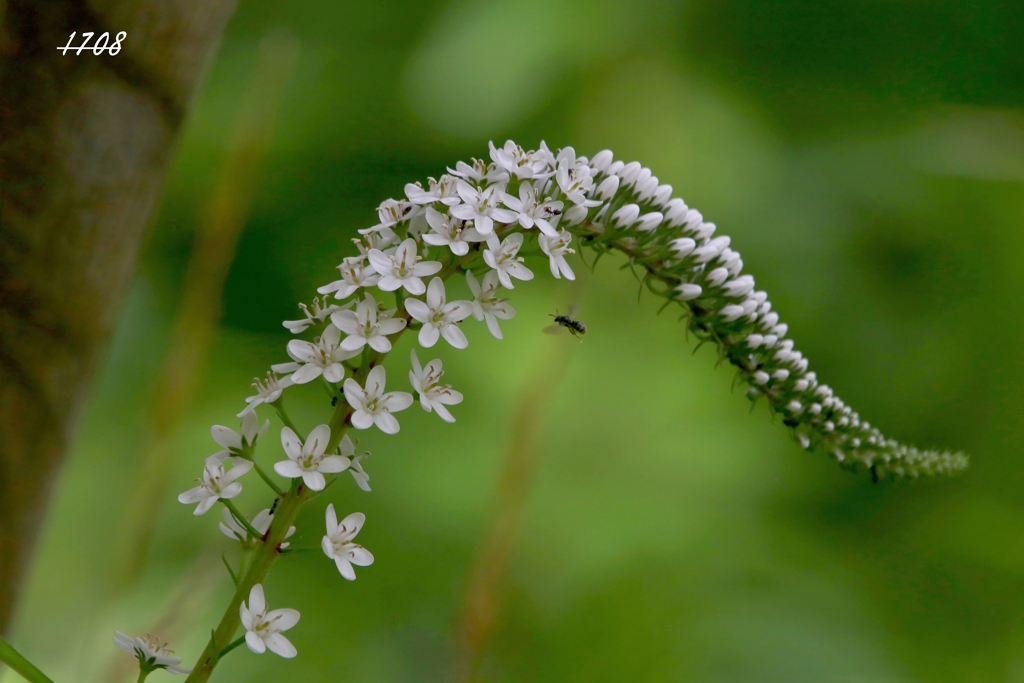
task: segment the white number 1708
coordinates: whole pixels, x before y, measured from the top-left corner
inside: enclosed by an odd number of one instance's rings
[[[117,32],[114,43],[110,44],[110,36],[109,32],[102,33],[94,45],[91,49],[94,55],[100,55],[105,51],[112,55],[118,54],[121,50],[121,42],[126,38],[127,34],[125,31]],[[81,45],[77,47],[76,55],[80,55],[87,45],[93,36],[95,32],[83,32],[83,36],[84,40]],[[61,51],[65,56],[69,50],[76,50],[71,44],[78,32],[73,32],[69,38],[67,45],[56,48]]]

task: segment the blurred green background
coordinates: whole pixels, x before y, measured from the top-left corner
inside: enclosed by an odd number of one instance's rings
[[[639,160],[729,236],[821,378],[882,431],[908,442],[967,450],[974,463],[960,480],[878,484],[843,472],[826,455],[803,453],[761,409],[753,413],[709,348],[692,355],[681,325],[646,296],[637,305],[635,280],[608,259],[579,291],[550,282],[544,261],[529,264],[542,278],[516,287],[504,342],[470,320],[468,352],[436,347],[452,383],[467,396],[452,426],[414,407],[400,416],[401,434],[361,433],[374,489],[367,495],[346,480],[303,513],[298,543],[317,545],[327,502],[369,516],[359,539],[377,558],[349,584],[321,554],[284,557],[265,585],[270,605],[299,608],[303,618],[289,634],[300,653],[294,661],[237,650],[214,675],[219,681],[444,681],[453,674],[457,625],[470,566],[488,526],[516,397],[554,345],[576,342],[538,334],[552,311],[582,297],[588,337],[568,353],[569,367],[540,423],[539,469],[529,489],[523,530],[512,552],[497,628],[484,653],[481,675],[488,681],[1024,682],[1024,463],[1021,459],[1024,307],[1024,8],[1018,0],[792,0],[373,2],[242,0],[190,122],[136,281],[50,510],[12,641],[58,681],[110,681],[113,630],[142,634],[167,617],[177,626],[159,632],[191,664],[230,595],[217,555],[231,545],[217,530],[218,513],[198,518],[176,500],[215,449],[207,430],[212,423],[234,424],[252,377],[284,358],[284,320],[335,274],[356,230],[374,224],[376,203],[507,138]],[[113,595],[105,585],[113,567],[127,492],[133,489],[149,405],[200,215],[218,171],[261,36],[283,28],[301,40],[302,53],[223,295],[223,320],[205,377],[176,443],[178,456],[142,582]],[[319,387],[291,391],[291,414],[307,430],[329,415]],[[388,378],[403,390],[411,338],[401,339]],[[239,504],[255,513],[268,499],[252,477]],[[281,450],[269,437],[259,459],[272,464]]]

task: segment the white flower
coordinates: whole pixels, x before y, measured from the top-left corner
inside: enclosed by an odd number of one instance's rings
[[[269,420],[265,421],[261,428],[255,410],[250,410],[242,415],[241,434],[227,427],[220,425],[211,426],[211,436],[218,445],[225,449],[224,455],[239,455],[245,450],[254,447],[258,439],[265,434],[269,427]]]
[[[293,383],[290,376],[280,378],[272,371],[268,371],[265,381],[261,381],[255,377],[252,386],[257,391],[256,395],[245,398],[247,405],[245,409],[236,416],[241,418],[246,414],[254,411],[256,407],[264,403],[272,403],[280,397],[284,389],[292,385]]]
[[[291,428],[283,427],[281,434],[282,445],[289,459],[275,463],[274,468],[277,473],[288,478],[302,478],[306,486],[313,491],[323,490],[326,484],[324,475],[342,472],[349,467],[350,461],[345,457],[337,455],[325,455],[331,432],[328,425],[318,425],[308,436],[304,444]]]
[[[490,271],[484,276],[482,288],[471,271],[467,271],[466,275],[467,283],[474,296],[473,307],[473,317],[477,320],[486,320],[487,327],[493,336],[498,339],[503,339],[498,319],[508,320],[514,317],[516,311],[507,303],[508,299],[495,296],[500,286],[497,271]]]
[[[406,409],[413,403],[413,397],[407,392],[392,392],[384,393],[386,374],[383,366],[379,365],[368,372],[364,390],[355,379],[349,378],[344,385],[344,393],[347,401],[354,411],[350,424],[359,429],[366,429],[375,424],[386,434],[396,434],[399,430],[399,423],[392,413]]]
[[[305,319],[292,321],[285,321],[281,324],[294,334],[298,334],[303,332],[312,325],[317,325],[322,323],[334,312],[341,309],[343,306],[335,305],[327,305],[321,306],[318,296],[313,298],[312,312],[303,302],[298,305],[305,315]]]
[[[534,178],[543,179],[552,176],[552,171],[544,154],[536,152],[525,152],[522,147],[515,144],[512,140],[507,140],[503,148],[495,148],[493,142],[489,142],[490,155],[492,160],[500,167],[521,179],[529,179]]]
[[[285,608],[268,612],[262,584],[256,584],[251,589],[247,604],[244,600],[240,606],[241,623],[246,630],[245,640],[248,647],[253,653],[262,654],[268,649],[284,658],[293,658],[298,653],[292,643],[280,633],[293,627],[301,619],[298,610]]]
[[[498,273],[498,277],[502,285],[508,289],[514,288],[511,277],[526,281],[533,279],[534,274],[522,263],[523,259],[515,257],[523,243],[523,234],[514,232],[499,244],[496,237],[487,241],[489,249],[485,250],[483,254],[485,262]]]
[[[382,276],[377,286],[384,291],[394,291],[403,286],[412,295],[422,295],[426,290],[421,278],[437,273],[442,267],[440,263],[435,261],[420,261],[415,240],[407,239],[399,245],[394,255],[389,255],[377,249],[369,249],[368,256],[371,266]]]
[[[424,347],[432,347],[438,340],[439,336],[443,336],[452,346],[458,349],[467,348],[468,341],[457,323],[470,316],[473,310],[470,301],[457,301],[446,303],[445,287],[441,279],[435,277],[428,286],[426,303],[420,300],[411,298],[404,301],[406,309],[412,317],[423,324],[418,337],[419,343]]]
[[[503,223],[511,223],[517,220],[516,212],[505,209],[499,208],[498,204],[504,194],[502,186],[491,186],[481,190],[476,189],[464,181],[459,181],[457,187],[460,196],[465,203],[453,207],[449,210],[453,216],[468,221],[473,221],[475,228],[479,234],[486,237],[492,234],[494,230],[494,220]]]
[[[461,219],[453,219],[445,214],[441,214],[431,207],[426,208],[426,220],[432,231],[423,235],[423,241],[434,246],[448,246],[455,255],[465,256],[469,250],[469,242],[482,242],[486,238],[473,227],[467,228]]]
[[[565,258],[565,254],[572,254],[576,252],[569,245],[573,237],[569,232],[562,230],[557,237],[549,237],[543,234],[538,236],[538,241],[543,252],[549,256],[549,262],[551,273],[555,278],[559,278],[563,275],[569,280],[575,280],[574,273]]]
[[[348,335],[340,344],[340,348],[346,351],[359,352],[367,344],[376,351],[383,353],[390,351],[392,346],[386,335],[394,334],[405,328],[407,322],[404,318],[378,317],[379,308],[375,299],[368,292],[364,299],[357,304],[355,312],[349,311],[339,311],[331,319],[333,324]]]
[[[158,669],[163,669],[172,674],[190,674],[192,669],[178,666],[182,659],[172,656],[173,652],[168,649],[166,643],[161,644],[159,640],[148,634],[141,638],[133,638],[121,632],[115,632],[114,644],[120,649],[134,656],[138,659],[141,670],[148,673]]]
[[[364,235],[362,239],[352,239],[360,253],[360,257],[348,257],[343,260],[361,264],[368,256],[369,249],[377,249],[389,252],[394,251],[391,247],[399,242],[397,234],[389,228],[384,228],[377,231]]]
[[[519,225],[528,230],[536,225],[541,232],[551,237],[556,237],[558,233],[551,221],[556,224],[562,213],[564,202],[548,200],[541,202],[538,195],[538,190],[534,189],[529,181],[525,181],[520,187],[518,199],[506,193],[502,193],[502,199],[503,203],[518,214]]]
[[[219,528],[227,537],[249,545],[260,539],[253,539],[247,530],[237,521],[229,509],[224,508],[223,513],[224,522],[219,523]],[[252,527],[262,535],[266,534],[273,520],[273,515],[269,509],[264,509],[253,518],[250,523]],[[291,525],[284,538],[290,538],[296,531],[296,527]],[[288,547],[289,543],[280,543],[279,549],[284,549]]]
[[[326,529],[327,533],[322,540],[322,548],[327,557],[334,560],[341,575],[352,582],[357,578],[353,566],[368,566],[373,564],[374,559],[371,553],[360,545],[350,542],[358,534],[365,522],[365,515],[361,513],[354,513],[349,515],[338,524],[337,518],[333,504],[329,504],[326,513]]]
[[[412,369],[409,374],[410,382],[419,395],[421,405],[428,413],[436,410],[437,414],[446,422],[453,423],[455,419],[445,406],[461,403],[463,399],[463,395],[446,384],[442,385],[438,384],[444,373],[441,359],[435,359],[429,362],[426,366],[422,368],[415,350],[411,350],[411,357]]]
[[[466,179],[471,179],[478,184],[485,183],[503,182],[508,180],[508,174],[504,169],[500,168],[495,164],[485,165],[483,160],[473,159],[473,165],[471,166],[461,161],[457,162],[456,169],[447,168],[448,172],[455,176]]]
[[[341,274],[341,279],[324,286],[318,288],[318,293],[325,294],[335,292],[335,299],[344,299],[350,296],[360,288],[366,288],[374,286],[378,283],[380,277],[372,267],[362,263],[362,259],[351,259],[347,258],[338,267]],[[333,307],[329,314],[341,309],[339,307]]]
[[[439,201],[448,206],[460,203],[456,188],[456,179],[451,176],[444,174],[438,181],[433,178],[428,178],[429,189],[425,191],[419,183],[405,185],[405,192],[410,201],[415,204],[428,204]]]
[[[339,447],[340,454],[344,457],[350,460],[350,465],[348,470],[352,475],[358,486],[363,490],[369,492],[370,488],[368,483],[369,479],[368,475],[362,467],[361,461],[370,456],[370,452],[364,452],[358,455],[355,454],[355,444],[346,433],[343,437]]]
[[[403,200],[387,199],[378,206],[378,214],[380,223],[370,228],[359,230],[360,234],[366,235],[375,232],[387,229],[416,215],[419,207],[415,204]]]
[[[193,513],[198,516],[205,513],[220,499],[230,499],[235,497],[242,491],[242,485],[235,480],[248,472],[254,466],[251,461],[233,457],[228,458],[227,450],[207,457],[202,479],[197,479],[199,486],[182,493],[178,497],[178,501],[184,504],[199,503]],[[224,463],[229,461],[232,466],[230,470],[225,471]]]
[[[290,376],[294,384],[305,384],[322,375],[327,381],[335,383],[344,378],[345,369],[341,362],[359,355],[359,350],[351,351],[340,347],[341,330],[333,324],[327,327],[316,343],[299,340],[291,340],[286,347],[289,355],[302,365]]]
[[[593,181],[590,168],[583,159],[577,160],[574,149],[570,146],[559,151],[558,160],[558,166],[555,178],[559,187],[573,204],[588,206],[598,206],[600,201],[586,199],[586,195],[593,188]]]

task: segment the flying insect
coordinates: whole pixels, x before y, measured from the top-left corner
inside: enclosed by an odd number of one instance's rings
[[[575,337],[581,340],[586,331],[585,324],[575,319],[578,311],[576,305],[570,305],[566,315],[562,315],[558,313],[550,316],[554,318],[554,324],[544,328],[543,332],[549,334],[558,334],[567,330]]]

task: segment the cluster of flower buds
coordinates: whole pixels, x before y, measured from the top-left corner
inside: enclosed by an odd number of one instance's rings
[[[439,178],[405,186],[405,199],[387,199],[377,209],[378,222],[354,240],[358,253],[341,260],[338,279],[323,286],[310,306],[300,305],[304,318],[283,323],[297,337],[286,345],[289,361],[273,365],[241,412],[241,433],[216,425],[211,435],[223,449],[208,458],[198,486],[178,496],[181,503],[196,503],[195,515],[203,514],[219,501],[226,506],[221,531],[259,555],[250,565],[248,583],[236,576],[242,612],[222,622],[227,638],[239,624],[247,629],[244,641],[252,651],[294,656],[296,650],[281,633],[299,621],[295,610],[267,611],[260,574],[277,553],[287,552],[297,505],[324,489],[347,470],[362,490],[369,491],[369,477],[346,430],[374,428],[391,435],[400,431],[396,413],[411,407],[415,398],[405,391],[386,391],[387,373],[382,363],[399,335],[414,328],[419,346],[429,350],[442,340],[457,350],[469,346],[461,326],[471,318],[484,323],[495,339],[503,338],[499,322],[516,316],[506,294],[535,275],[525,263],[524,253],[546,257],[553,278],[576,279],[568,257],[584,246],[593,249],[596,259],[608,252],[623,253],[651,292],[684,309],[689,330],[703,342],[713,342],[746,382],[751,400],[764,399],[805,449],[823,448],[846,467],[870,470],[875,477],[953,474],[968,465],[964,454],[918,450],[884,437],[817,379],[753,277],[743,273],[743,261],[728,238],[638,162],[624,163],[605,150],[588,159],[568,147],[553,153],[545,144],[528,151],[510,141],[500,148],[490,145],[490,161],[460,162]],[[352,541],[366,520],[360,512],[338,521],[333,504],[328,506],[322,550],[346,579],[355,580],[354,566],[371,565],[374,556]],[[464,396],[443,381],[442,361],[435,358],[423,365],[413,349],[409,379],[423,409],[450,423],[456,421],[449,408],[462,402]],[[284,390],[314,381],[325,386],[333,412],[331,419],[302,438],[284,411]],[[288,521],[275,526],[273,506],[249,520],[230,501],[242,491],[239,479],[253,468],[290,508]],[[288,495],[255,462],[255,447],[269,425],[260,426],[255,413],[259,406],[275,408],[285,425],[280,437],[285,456],[272,470],[292,482]],[[214,635],[198,670],[208,672],[225,650]],[[134,643],[140,660],[172,670],[170,660],[151,657],[156,651]],[[447,288],[464,280],[467,299],[454,299]]]

